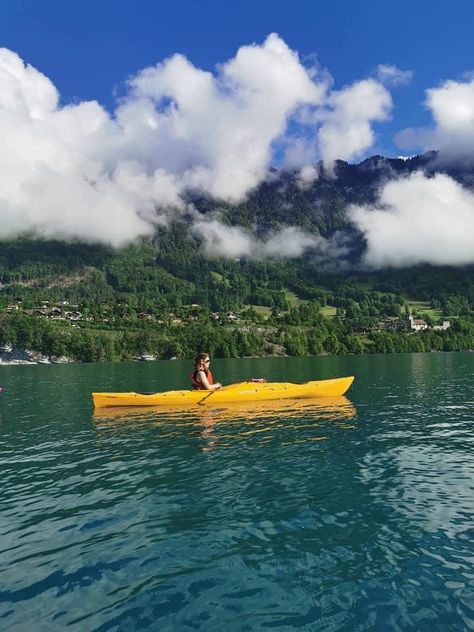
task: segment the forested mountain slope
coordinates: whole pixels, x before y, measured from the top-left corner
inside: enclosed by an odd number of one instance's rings
[[[377,155],[355,166],[338,161],[332,174],[319,164],[314,182],[302,183],[299,174],[274,171],[245,201],[234,205],[190,194],[194,215],[204,221],[218,214],[222,223],[250,231],[259,238],[287,226],[299,227],[310,235],[319,235],[328,240],[342,234],[346,251],[338,258],[322,260],[311,248],[297,258],[236,256],[218,257],[203,253],[200,237],[191,231],[186,214],[181,214],[165,228],[158,229],[155,236],[116,250],[101,244],[68,243],[25,236],[0,244],[0,344],[28,347],[49,355],[65,354],[75,359],[90,360],[130,358],[145,353],[158,357],[189,356],[203,347],[220,356],[284,353],[295,354],[474,348],[474,266],[449,266],[419,265],[406,268],[371,269],[364,265],[365,238],[346,214],[349,205],[374,205],[382,185],[422,170],[428,178],[441,171],[469,190],[474,181],[472,168],[443,168],[433,153],[408,159],[387,159]],[[415,334],[408,323],[408,314],[423,316],[427,324],[426,330]],[[444,320],[451,321],[448,330],[432,329]]]

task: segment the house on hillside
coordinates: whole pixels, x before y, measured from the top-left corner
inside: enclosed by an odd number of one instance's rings
[[[431,327],[425,321],[421,319],[414,319],[410,314],[409,318],[410,328],[413,332],[431,329],[435,331],[446,331],[450,326],[450,321],[444,320],[441,325],[435,325]]]
[[[34,315],[41,316],[48,316],[49,312],[48,306],[44,305],[43,306],[35,308],[33,308],[32,312]]]
[[[439,331],[444,331],[450,328],[450,321],[444,320],[443,321],[441,325],[435,325],[431,328],[434,330]]]
[[[428,329],[428,325],[427,322],[422,319],[414,319],[412,315],[409,316],[410,329],[413,331],[420,331]]]

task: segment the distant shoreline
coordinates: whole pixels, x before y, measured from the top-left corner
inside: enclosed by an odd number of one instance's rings
[[[47,355],[30,349],[26,349],[7,344],[0,347],[0,366],[10,366],[48,364],[55,364],[53,365],[64,364],[83,363],[83,361],[74,359],[64,355]],[[133,361],[154,361],[160,359],[153,355],[144,353],[131,359]]]
[[[46,365],[79,364],[90,363],[82,360],[77,360],[64,356],[48,356],[28,349],[12,348],[11,352],[2,350],[0,353],[0,368],[3,366],[23,366]],[[407,353],[473,353],[474,349],[461,349],[456,351],[433,350],[416,352],[410,351],[406,352],[400,351],[371,354],[363,353],[355,354],[351,353],[339,354],[331,354],[326,352],[319,354],[304,356],[291,356],[287,354],[271,354],[263,356],[240,356],[232,359],[256,359],[282,357],[325,357],[329,356],[336,357],[339,355],[389,355]],[[166,361],[162,358],[159,358],[150,354],[144,354],[133,358],[118,360],[113,363],[128,362],[161,361]],[[189,358],[171,357],[166,360],[192,360]],[[95,361],[94,364],[102,364],[102,362]],[[220,359],[230,359],[228,358],[217,358]]]
[[[5,366],[22,366],[46,364],[67,364],[78,363],[78,361],[64,357],[54,357],[42,356],[37,359],[30,359],[23,357],[18,357],[15,355],[10,356],[9,354],[0,354],[0,367]]]

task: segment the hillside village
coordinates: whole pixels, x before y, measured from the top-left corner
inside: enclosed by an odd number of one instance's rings
[[[72,305],[67,301],[63,301],[50,305],[48,301],[44,301],[41,305],[28,309],[24,309],[21,301],[7,305],[4,310],[7,313],[21,313],[54,321],[87,322],[105,323],[116,322],[118,316],[110,315],[105,305],[100,317],[95,317],[80,310],[82,305]],[[406,316],[398,318],[394,317],[381,320],[369,327],[365,326],[354,326],[355,331],[359,333],[378,332],[384,330],[403,331],[407,329],[413,333],[427,330],[440,331],[446,331],[450,326],[450,320],[443,320],[441,324],[430,325],[421,318],[415,318],[411,313]],[[201,306],[195,303],[188,306],[183,306],[178,313],[170,312],[167,316],[167,322],[176,325],[198,320]],[[249,312],[247,310],[245,315],[240,316],[232,311],[224,312],[210,312],[209,317],[215,321],[231,323],[235,325],[248,321]],[[148,312],[140,312],[135,315],[136,320],[153,322],[157,324],[162,324],[166,321],[156,314]],[[130,321],[134,318],[128,313],[121,313],[119,318],[125,321]],[[258,324],[262,325],[262,319],[258,318]],[[342,321],[346,318],[343,314]]]
[[[94,316],[82,310],[82,305],[72,305],[67,301],[61,301],[50,305],[48,300],[39,305],[28,309],[23,308],[22,301],[8,304],[3,311],[10,314],[19,313],[51,321],[59,321],[68,322],[74,327],[90,323],[107,325],[119,321],[127,322],[136,321],[146,321],[150,324],[178,326],[197,321],[202,313],[201,305],[195,303],[181,308],[175,312],[171,312],[165,317],[159,318],[156,314],[148,312],[140,312],[133,316],[126,312],[115,315],[109,313],[108,306],[103,306],[100,317]],[[370,325],[353,324],[354,333],[361,335],[386,331],[412,333],[416,333],[429,330],[439,332],[445,331],[451,327],[450,320],[443,320],[441,324],[429,324],[421,318],[415,318],[411,313],[403,317],[378,319]],[[253,330],[259,333],[272,333],[276,330],[274,326],[284,314],[274,314],[275,318],[269,317],[265,320],[252,310],[246,310],[241,314],[237,314],[232,311],[224,312],[209,312],[209,318],[216,323],[231,325],[236,329],[249,334]],[[140,358],[155,359],[151,354],[141,354]],[[339,317],[344,321],[347,318],[343,315]]]

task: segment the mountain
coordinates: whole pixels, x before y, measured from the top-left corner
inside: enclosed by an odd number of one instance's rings
[[[272,170],[267,179],[243,201],[234,205],[196,195],[189,197],[195,209],[188,216],[180,214],[168,227],[158,229],[153,239],[145,239],[118,250],[105,245],[41,240],[28,236],[0,243],[0,344],[34,350],[50,357],[65,356],[81,360],[121,359],[135,357],[189,357],[200,348],[218,356],[325,353],[451,350],[474,348],[474,267],[420,265],[398,269],[369,270],[360,265],[366,246],[364,236],[347,216],[348,204],[373,206],[385,184],[421,171],[429,178],[442,172],[466,187],[473,187],[473,169],[463,165],[443,167],[436,152],[407,159],[391,159],[376,155],[356,165],[338,161],[331,173],[321,164],[315,166],[316,180],[303,184],[298,173]],[[345,251],[332,261],[319,258],[310,248],[303,256],[293,258],[204,255],[200,236],[190,229],[197,216],[203,224],[219,216],[219,226],[246,228],[256,236],[255,249],[277,230],[295,225],[309,234],[322,236],[327,244],[344,243]],[[435,328],[413,335],[405,315],[411,313],[422,317]],[[442,331],[437,323],[448,319],[452,326]]]
[[[444,174],[468,189],[474,189],[474,165],[444,163],[437,152],[433,151],[409,158],[387,158],[377,154],[357,164],[352,164],[342,161],[336,161],[334,169],[329,172],[321,162],[315,165],[316,178],[309,184],[302,183],[299,172],[272,170],[267,178],[240,203],[231,204],[196,195],[188,199],[204,217],[210,213],[219,212],[227,223],[234,226],[242,226],[252,230],[260,237],[265,237],[270,232],[286,226],[296,226],[329,239],[339,231],[349,249],[346,257],[353,265],[359,260],[365,246],[364,236],[348,218],[347,210],[350,205],[374,205],[384,184],[402,179],[421,171],[428,179],[437,174]]]

